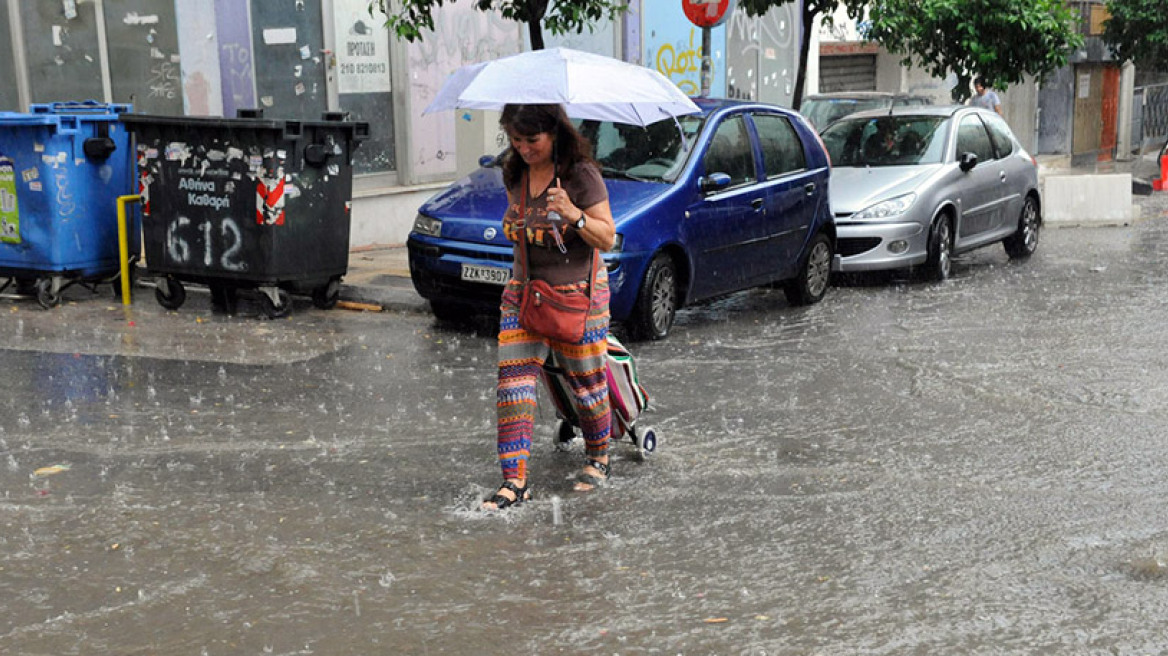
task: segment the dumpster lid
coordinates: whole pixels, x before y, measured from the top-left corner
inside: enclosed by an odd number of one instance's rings
[[[94,100],[70,101],[35,104],[30,104],[30,113],[37,114],[64,114],[89,116],[96,119],[113,119],[114,115],[132,111],[132,105],[128,104],[104,103]]]
[[[246,130],[267,129],[279,131],[288,138],[299,138],[302,127],[348,130],[350,139],[358,140],[364,138],[368,133],[368,123],[330,120],[307,121],[294,119],[197,117],[125,113],[118,117],[132,132],[136,127],[149,126],[168,128],[210,129],[239,129]]]
[[[17,112],[0,112],[0,124],[9,125],[55,125],[60,123],[60,116],[48,115],[36,115]]]
[[[99,115],[53,114],[27,114],[15,112],[0,112],[0,126],[10,128],[37,126],[46,126],[62,135],[80,133],[82,122],[91,123],[105,123],[116,120],[116,116],[111,114]]]

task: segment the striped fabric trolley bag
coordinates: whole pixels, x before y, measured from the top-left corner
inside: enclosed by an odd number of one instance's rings
[[[648,405],[649,398],[639,380],[632,355],[617,338],[610,333],[607,337],[606,375],[609,388],[612,420],[612,439],[618,440],[627,435],[636,447],[642,460],[652,454],[657,448],[657,435],[652,428],[638,426],[637,421]],[[543,367],[542,374],[560,419],[557,435],[557,448],[566,450],[570,442],[576,437],[579,426],[579,416],[574,406],[573,396],[563,376],[563,371],[549,360]]]

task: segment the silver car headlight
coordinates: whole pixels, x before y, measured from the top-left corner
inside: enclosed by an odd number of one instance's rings
[[[905,213],[911,208],[917,198],[917,194],[912,192],[884,201],[868,207],[853,215],[850,219],[857,220],[882,219],[891,218]]]
[[[442,224],[441,220],[426,216],[422,214],[418,214],[415,219],[412,230],[425,235],[437,237],[441,235]]]

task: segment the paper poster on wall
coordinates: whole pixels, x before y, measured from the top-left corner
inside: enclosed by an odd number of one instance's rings
[[[334,0],[334,23],[339,94],[392,92],[389,62],[389,31],[370,15],[367,0]]]
[[[268,28],[263,30],[263,40],[266,45],[287,45],[296,43],[296,27],[287,27],[285,28]]]
[[[1090,73],[1079,74],[1078,95],[1078,99],[1085,99],[1090,97],[1091,75]]]

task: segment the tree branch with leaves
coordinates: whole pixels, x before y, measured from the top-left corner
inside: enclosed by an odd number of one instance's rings
[[[1042,77],[1066,66],[1070,52],[1082,45],[1083,40],[1077,29],[1078,17],[1062,0],[875,0],[869,4],[870,27],[866,36],[896,54],[906,55],[901,62],[909,66],[916,61],[938,79],[953,73],[958,81],[951,95],[960,103],[971,95],[971,81],[978,76],[985,77],[988,86],[1001,89],[1022,82],[1026,75]]]
[[[606,18],[615,19],[628,7],[625,3],[612,0],[504,0],[471,0],[476,10],[487,12],[498,12],[503,18],[527,25],[533,51],[544,49],[543,27],[554,35],[581,33],[586,29],[593,30],[596,23]],[[372,0],[369,4],[370,15],[378,12],[386,16],[385,26],[399,37],[411,42],[421,40],[425,32],[434,30],[432,12],[445,4],[445,0]]]
[[[1154,71],[1168,71],[1168,7],[1163,0],[1109,0],[1106,5],[1111,17],[1104,24],[1103,40],[1107,43],[1115,57],[1122,61],[1131,61],[1139,68]]]

